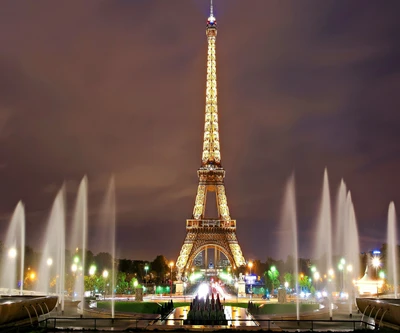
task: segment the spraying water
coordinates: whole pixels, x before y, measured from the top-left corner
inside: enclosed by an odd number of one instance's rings
[[[345,289],[348,293],[349,297],[349,314],[352,315],[352,306],[354,298],[354,290],[353,281],[358,279],[360,274],[360,259],[359,255],[360,251],[358,230],[354,207],[351,196],[351,192],[348,192],[346,200],[346,212],[345,216],[346,226],[346,231],[343,236],[344,240],[344,252],[342,253],[345,259],[346,264],[343,268],[344,284]]]
[[[111,277],[108,273],[103,275],[108,283],[111,282],[110,288],[107,288],[110,293],[111,290],[111,308],[112,318],[114,318],[114,305],[115,283],[115,266],[114,262],[115,258],[115,239],[116,217],[116,207],[115,184],[114,177],[112,177],[109,183],[104,202],[102,207],[101,216],[101,223],[100,227],[102,231],[102,235],[99,235],[100,240],[101,239],[103,247],[107,252],[111,253],[111,261],[109,264],[109,268],[111,268]]]
[[[298,279],[299,275],[298,270],[298,250],[297,227],[297,215],[296,211],[295,188],[295,179],[293,174],[289,179],[286,185],[285,189],[284,198],[281,215],[280,232],[280,241],[281,247],[279,253],[285,253],[282,251],[286,251],[288,255],[292,255],[294,264],[293,271],[293,275],[295,279],[295,289],[298,294]],[[299,309],[299,299],[297,296],[296,301],[296,310],[297,320],[301,319],[300,318]]]
[[[82,180],[79,187],[75,206],[71,236],[70,246],[75,252],[74,262],[72,265],[75,277],[74,294],[77,298],[81,300],[81,305],[83,308],[84,300],[84,279],[86,263],[87,238],[88,220],[88,183],[86,175]]]
[[[388,260],[387,264],[388,270],[388,280],[393,284],[394,288],[394,297],[397,298],[398,290],[398,280],[397,273],[398,257],[397,252],[397,233],[396,222],[397,224],[396,217],[395,206],[393,202],[389,203],[388,216],[388,225],[387,236],[388,250],[387,248],[388,254]]]
[[[344,238],[346,227],[346,221],[345,223],[346,217],[346,192],[347,192],[345,183],[342,178],[337,195],[336,202],[336,208],[335,223],[336,227],[335,232],[335,253],[338,255],[342,255],[342,251],[344,246]]]
[[[55,291],[59,298],[59,304],[61,304],[61,310],[64,311],[65,270],[65,190],[63,186],[59,191],[55,199],[49,216],[47,229],[43,243],[43,250],[38,272],[36,290],[42,293],[48,294],[51,281],[51,279],[55,279]]]
[[[21,295],[23,291],[24,271],[25,241],[25,212],[23,203],[20,201],[17,205],[12,216],[6,235],[4,246],[5,252],[2,259],[2,263],[0,281],[0,288],[5,288],[8,293],[12,293],[12,290],[15,290],[19,284],[20,291]],[[17,278],[18,260],[19,258],[20,266],[19,283],[17,283]]]
[[[322,261],[326,263],[326,266],[317,267],[318,271],[314,272],[314,278],[316,279],[316,283],[318,284],[318,280],[324,273],[332,270],[332,241],[331,202],[330,195],[327,168],[324,172],[323,186],[320,206],[317,224],[316,245],[315,243],[314,257],[321,255],[325,256],[327,259]],[[333,306],[329,305],[329,310],[330,318],[332,318],[332,307]],[[328,288],[329,302],[331,298],[331,291],[328,284]]]

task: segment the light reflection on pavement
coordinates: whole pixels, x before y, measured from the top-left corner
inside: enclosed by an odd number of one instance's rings
[[[232,306],[225,306],[224,309],[225,315],[228,322],[228,326],[238,327],[241,326],[258,326],[256,322],[253,320],[252,316],[247,314],[245,308],[238,307]],[[168,317],[167,320],[162,322],[158,322],[157,325],[178,326],[183,326],[183,322],[187,317],[188,311],[189,313],[190,306],[177,307]],[[194,327],[202,327],[206,325],[188,325]],[[222,326],[220,325],[212,325],[215,326]]]

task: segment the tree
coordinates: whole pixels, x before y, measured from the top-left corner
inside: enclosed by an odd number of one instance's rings
[[[294,281],[293,276],[291,273],[286,273],[285,272],[284,277],[285,282],[288,282],[289,286],[289,288],[293,288],[294,287],[293,285]]]
[[[102,272],[104,269],[108,269],[109,270],[112,268],[113,262],[111,254],[103,252],[101,252],[94,256],[93,259],[96,263],[97,268],[98,272]]]
[[[160,283],[164,280],[165,275],[169,272],[168,260],[162,255],[158,255],[155,259],[151,264],[152,271],[156,273],[157,275],[155,278],[155,283],[159,284]]]
[[[275,288],[279,287],[280,283],[279,278],[279,272],[275,266],[271,266],[269,270],[265,273],[267,273],[266,276],[267,276],[271,286],[271,287],[272,292]]]
[[[129,288],[129,284],[126,280],[126,273],[122,272],[118,272],[117,278],[116,281],[116,292],[119,294],[123,293],[127,293]]]
[[[134,272],[133,267],[133,265],[132,260],[126,259],[120,259],[119,262],[119,267],[118,269],[120,272],[129,273],[127,274],[132,273]]]
[[[97,277],[95,275],[92,275],[88,276],[84,276],[84,287],[86,291],[90,291],[91,292],[95,290],[96,283]]]
[[[299,277],[298,281],[299,285],[302,290],[310,290],[311,288],[311,278],[306,275],[300,274]]]

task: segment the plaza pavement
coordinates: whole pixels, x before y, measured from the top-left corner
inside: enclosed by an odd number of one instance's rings
[[[110,313],[97,310],[84,311],[82,317],[78,310],[78,301],[65,300],[64,314],[60,308],[53,310],[50,314],[44,317],[50,317],[47,322],[48,326],[68,330],[84,330],[96,328],[98,330],[111,330],[118,331],[138,329],[153,330],[166,330],[171,331],[183,328],[193,330],[211,331],[226,328],[226,326],[212,326],[214,327],[200,325],[192,326],[183,326],[183,319],[186,318],[185,309],[176,309],[166,321],[161,322],[157,321],[160,315],[152,314],[131,314],[117,313],[114,322],[110,317]],[[352,318],[349,317],[349,312],[348,305],[339,305],[333,313],[333,322],[328,321],[330,320],[328,311],[321,311],[317,313],[310,313],[300,318],[309,320],[298,323],[297,321],[281,321],[279,320],[296,319],[291,316],[279,315],[255,315],[254,319],[258,322],[260,326],[254,324],[252,316],[248,315],[245,309],[241,308],[229,309],[227,315],[231,328],[243,330],[257,330],[261,329],[265,330],[282,331],[308,331],[312,328],[317,331],[351,331],[355,328],[360,329],[360,321],[363,314],[357,313],[357,309],[353,308],[352,313]],[[144,296],[144,301],[150,301],[162,303],[172,299],[168,296],[159,297],[154,295]],[[179,302],[190,301],[192,297],[186,296],[172,296],[173,302]],[[253,298],[252,301],[256,303],[275,303],[277,300],[266,301],[259,298]],[[238,303],[247,303],[251,298],[239,298]],[[324,322],[316,322],[312,323],[311,320],[321,320],[319,319],[327,320]],[[228,302],[233,302],[237,299],[229,299]],[[343,322],[335,322],[340,319]]]

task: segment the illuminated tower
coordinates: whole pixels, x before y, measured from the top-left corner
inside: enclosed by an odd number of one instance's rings
[[[202,158],[201,166],[198,170],[199,183],[193,211],[192,218],[186,221],[186,236],[176,264],[180,272],[191,267],[196,256],[203,251],[204,264],[208,265],[208,249],[214,249],[214,265],[218,264],[221,252],[227,258],[233,267],[245,266],[245,261],[236,234],[236,221],[231,219],[226,196],[224,183],[225,171],[221,164],[221,158],[218,119],[217,92],[216,57],[216,49],[217,23],[213,13],[213,6],[211,1],[210,15],[207,22],[206,33],[208,43],[207,66],[205,118]],[[207,195],[210,191],[215,193],[218,216],[214,218],[205,217]]]

